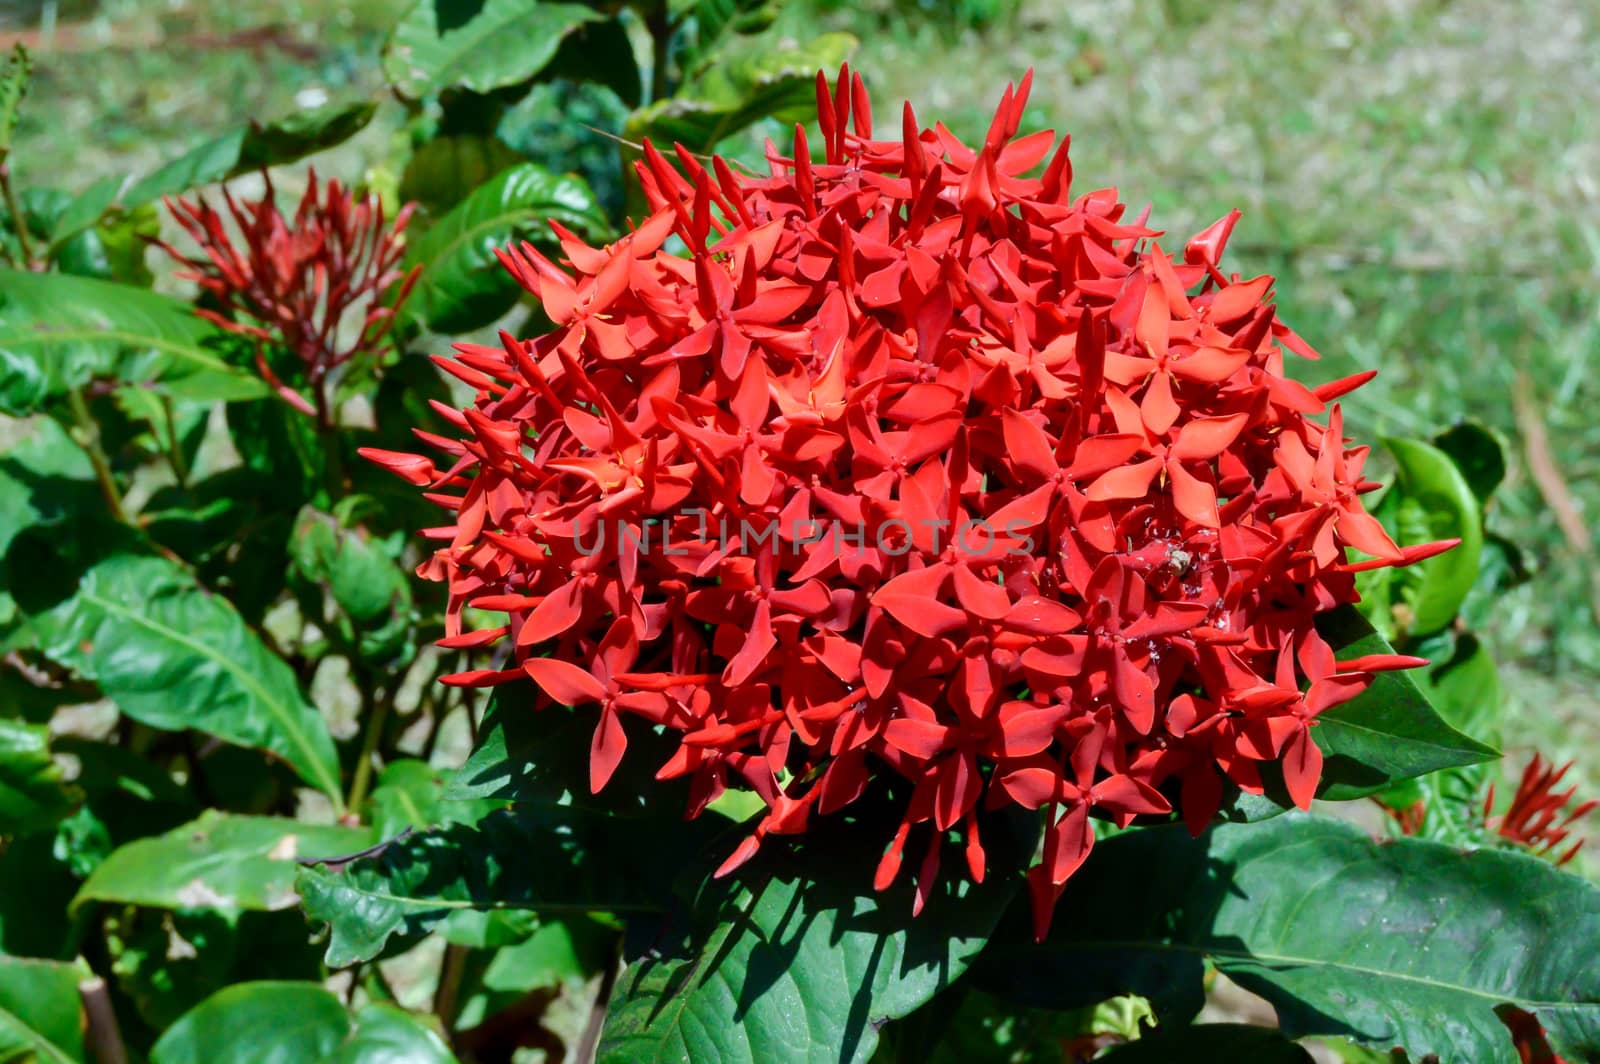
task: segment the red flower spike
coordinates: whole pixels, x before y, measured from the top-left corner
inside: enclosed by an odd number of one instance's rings
[[[910,783],[910,799],[874,876],[880,890],[900,879],[910,846],[915,909],[927,902],[942,868],[996,875],[979,833],[980,811],[1017,803],[1045,819],[1044,861],[1029,873],[1037,933],[1094,842],[1094,822],[1178,813],[1197,834],[1217,812],[1227,781],[1259,793],[1261,764],[1279,761],[1297,803],[1309,803],[1322,769],[1312,732],[1320,712],[1359,693],[1377,671],[1420,664],[1397,654],[1338,664],[1314,630],[1315,615],[1355,599],[1349,571],[1419,561],[1443,545],[1398,549],[1362,506],[1364,448],[1346,448],[1339,411],[1314,422],[1358,377],[1313,392],[1283,375],[1284,350],[1313,354],[1275,315],[1269,277],[1238,280],[1218,265],[1237,212],[1184,243],[1181,262],[1146,243],[1157,234],[1104,190],[1070,199],[1071,161],[1049,132],[1018,137],[1028,86],[1006,92],[978,149],[939,127],[920,129],[908,104],[893,140],[874,141],[865,88],[847,71],[817,84],[819,163],[798,129],[791,158],[769,146],[770,176],[647,147],[638,171],[652,214],[616,245],[592,249],[562,230],[560,263],[523,246],[501,257],[558,327],[531,341],[459,349],[450,370],[479,390],[469,410],[443,410],[458,438],[434,439],[446,461],[373,452],[371,459],[420,486],[452,516],[423,574],[448,583],[450,646],[474,645],[460,614],[466,604],[497,613],[485,642],[509,639],[514,670],[464,672],[451,683],[534,682],[546,698],[599,709],[590,759],[592,785],[604,786],[625,751],[629,715],[683,736],[658,778],[691,777],[691,816],[729,785],[759,794],[769,811],[718,871],[731,873],[772,837],[802,832],[895,775]],[[965,861],[940,859],[949,833],[964,837]]]
[[[420,267],[403,271],[404,233],[413,209],[408,203],[388,225],[376,196],[360,199],[334,179],[322,187],[311,170],[307,189],[292,219],[286,219],[278,209],[274,189],[265,172],[266,190],[261,200],[240,202],[223,188],[227,219],[203,199],[165,199],[168,211],[199,249],[199,255],[185,254],[167,242],[153,241],[184,268],[177,276],[194,282],[222,308],[199,312],[225,330],[257,340],[255,365],[264,380],[282,399],[301,412],[329,423],[332,418],[330,387],[338,370],[354,358],[375,359],[398,311],[420,275]],[[286,383],[272,366],[267,350],[268,344],[283,348],[299,363],[298,380]],[[396,465],[402,456],[374,459],[419,485],[432,464]],[[452,372],[479,380],[482,375],[462,366],[450,366]],[[243,244],[236,247],[229,224]]]

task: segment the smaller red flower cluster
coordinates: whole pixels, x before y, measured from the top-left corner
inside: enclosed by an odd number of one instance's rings
[[[388,227],[376,195],[358,199],[335,179],[320,188],[314,170],[292,221],[281,215],[269,176],[261,200],[238,202],[224,186],[222,193],[230,218],[245,246],[236,248],[223,216],[203,200],[165,199],[168,210],[200,249],[200,257],[186,255],[167,242],[156,243],[186,268],[177,276],[194,282],[221,307],[198,312],[226,330],[257,339],[256,369],[279,396],[301,411],[331,423],[325,391],[335,370],[358,355],[373,352],[391,327],[398,307],[407,298],[419,272],[399,269],[404,253],[404,233],[413,208],[407,204]],[[312,400],[282,380],[268,360],[265,344],[284,347],[301,363]],[[353,310],[359,317],[359,328],[345,320]]]
[[[1197,833],[1218,811],[1227,781],[1259,793],[1262,765],[1279,762],[1294,801],[1309,804],[1323,761],[1309,733],[1319,714],[1361,693],[1377,670],[1421,664],[1399,655],[1339,662],[1313,625],[1318,614],[1355,600],[1354,571],[1418,560],[1440,545],[1401,552],[1362,506],[1364,448],[1347,448],[1335,399],[1366,375],[1310,390],[1283,375],[1284,349],[1315,355],[1274,313],[1270,277],[1242,279],[1217,265],[1237,213],[1201,232],[1173,259],[1107,189],[1073,198],[1066,142],[1019,133],[1029,82],[1005,93],[983,145],[971,149],[942,126],[920,129],[908,104],[897,136],[879,139],[860,80],[843,73],[834,87],[819,75],[820,160],[799,128],[791,157],[769,147],[771,176],[741,177],[719,158],[708,168],[680,147],[675,166],[649,145],[639,172],[654,213],[615,245],[594,249],[558,227],[562,264],[524,244],[501,258],[556,325],[546,336],[489,347],[461,343],[443,367],[477,391],[466,410],[441,409],[457,436],[421,435],[448,459],[368,451],[454,515],[423,575],[449,582],[448,647],[500,644],[505,666],[448,678],[472,686],[534,680],[547,703],[596,707],[591,785],[602,788],[625,752],[624,717],[683,734],[660,778],[691,777],[692,816],[732,783],[755,791],[769,810],[721,871],[748,861],[766,836],[803,833],[812,817],[849,806],[883,773],[910,783],[909,803],[878,869],[879,889],[896,880],[912,833],[919,833],[918,909],[937,879],[946,833],[960,830],[971,877],[987,874],[978,811],[1013,804],[1044,813],[1043,861],[1029,873],[1040,935],[1063,886],[1091,850],[1096,816],[1121,824],[1177,806]],[[464,631],[463,608],[501,613],[505,623]]]
[[[1576,784],[1558,792],[1557,788],[1574,763],[1569,762],[1558,769],[1536,753],[1524,770],[1517,789],[1505,811],[1497,815],[1493,812],[1495,800],[1495,788],[1492,782],[1486,794],[1483,809],[1485,827],[1503,838],[1530,849],[1542,856],[1551,856],[1558,866],[1572,861],[1585,842],[1581,837],[1563,851],[1557,851],[1570,835],[1572,824],[1600,806],[1600,800],[1590,799],[1571,806],[1578,789]]]

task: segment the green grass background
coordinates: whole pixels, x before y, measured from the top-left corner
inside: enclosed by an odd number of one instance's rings
[[[1326,356],[1296,371],[1314,381],[1376,367],[1380,378],[1347,402],[1350,432],[1372,441],[1385,434],[1428,435],[1465,416],[1482,420],[1505,436],[1512,470],[1490,525],[1527,549],[1534,579],[1503,599],[1490,632],[1511,701],[1505,744],[1518,765],[1534,749],[1579,761],[1587,794],[1600,793],[1600,630],[1593,611],[1595,534],[1600,512],[1600,74],[1600,4],[1574,0],[1032,0],[981,33],[912,0],[793,0],[775,32],[850,29],[863,41],[856,60],[888,121],[909,97],[922,117],[978,139],[1004,83],[1035,69],[1030,126],[1072,133],[1078,188],[1116,185],[1133,205],[1154,204],[1153,223],[1181,238],[1237,205],[1246,212],[1230,249],[1231,269],[1276,274],[1284,316]],[[63,182],[78,189],[101,173],[139,170],[251,116],[380,89],[376,52],[403,4],[366,0],[108,0],[104,3],[13,0],[0,9],[0,32],[28,32],[39,71],[13,163],[20,182]],[[400,114],[392,104],[364,134],[317,165],[350,180],[395,158]],[[1577,542],[1563,533],[1532,471],[1539,466],[1566,485]],[[970,14],[1006,0],[946,0]],[[1520,374],[1529,397],[1519,420],[1512,398]]]

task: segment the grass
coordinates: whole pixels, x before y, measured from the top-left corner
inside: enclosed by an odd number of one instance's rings
[[[820,11],[796,0],[779,25],[798,35],[825,27],[853,30],[864,42],[856,59],[888,120],[903,97],[971,139],[980,137],[1003,84],[1035,68],[1031,124],[1072,132],[1079,188],[1117,183],[1130,203],[1152,202],[1154,223],[1181,237],[1237,206],[1246,212],[1229,253],[1234,270],[1275,273],[1285,316],[1326,355],[1301,374],[1314,381],[1376,367],[1380,378],[1349,401],[1347,422],[1358,436],[1429,435],[1463,416],[1485,421],[1505,436],[1512,470],[1490,526],[1524,546],[1536,570],[1532,581],[1505,598],[1489,632],[1513,702],[1507,748],[1586,760],[1586,792],[1600,794],[1600,761],[1588,756],[1600,734],[1600,629],[1594,613],[1594,515],[1600,514],[1600,391],[1590,370],[1600,364],[1600,70],[1600,10],[1582,0],[1289,0],[1272,3],[1235,0],[1036,0],[987,33],[941,28],[935,15],[909,20],[878,0]],[[57,27],[57,49],[45,49],[18,151],[20,180],[55,180],[68,159],[76,186],[103,172],[135,170],[248,118],[312,98],[374,91],[380,81],[372,58],[395,8],[376,0],[271,0],[246,7],[207,0],[153,4],[108,0],[90,21]],[[321,167],[353,179],[387,156],[394,124],[381,122]],[[1549,503],[1553,484],[1571,494],[1562,523]],[[1527,396],[1520,418],[1512,398],[1521,380]]]

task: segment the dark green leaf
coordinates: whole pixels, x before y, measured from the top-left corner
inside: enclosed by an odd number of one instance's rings
[[[382,67],[391,86],[402,96],[415,100],[447,89],[462,88],[481,93],[531,80],[551,61],[564,37],[586,23],[604,18],[603,13],[583,5],[545,0],[488,0],[464,23],[451,25],[449,0],[420,0],[398,23],[385,50]]]
[[[525,911],[651,911],[660,907],[672,870],[695,858],[726,821],[714,815],[686,824],[672,820],[631,823],[590,810],[540,804],[491,814],[474,826],[458,825],[406,839],[342,869],[307,868],[298,883],[308,917],[331,927],[326,963],[339,968],[379,955],[393,936],[415,937],[456,915]]]
[[[134,207],[205,184],[221,181],[258,169],[285,164],[342,143],[366,126],[377,109],[373,102],[363,101],[345,104],[333,104],[294,113],[264,124],[255,122],[204,143],[134,183],[118,199],[124,207]]]
[[[1275,1030],[1242,1024],[1215,1023],[1159,1031],[1122,1046],[1099,1058],[1108,1064],[1171,1064],[1175,1061],[1247,1061],[1251,1064],[1313,1064],[1313,1058],[1307,1051]]]
[[[0,718],[0,837],[17,836],[52,825],[72,808],[78,796],[63,781],[61,770],[52,759],[49,747],[49,731],[46,727]]]
[[[113,906],[106,909],[102,923],[105,945],[118,992],[129,1000],[152,1031],[164,1030],[201,1002],[224,987],[249,980],[305,979],[320,982],[324,974],[318,950],[305,939],[303,921],[296,912],[273,913],[206,910],[167,911],[129,906]]]
[[[132,842],[116,850],[94,872],[73,901],[74,908],[93,901],[131,904],[167,909],[279,910],[292,907],[298,900],[294,887],[299,858],[333,857],[359,851],[373,842],[371,829],[312,824],[283,818],[234,815],[208,809],[199,819],[160,836]]]
[[[1034,846],[1015,820],[991,819],[983,834],[994,872],[977,887],[964,876],[947,873],[920,915],[911,919],[912,888],[908,881],[880,893],[870,888],[887,824],[872,818],[864,823],[815,825],[796,847],[768,845],[754,860],[729,879],[703,881],[690,905],[692,925],[675,936],[661,935],[662,947],[632,961],[612,998],[597,1059],[600,1064],[628,1064],[641,1060],[715,1060],[722,1064],[863,1061],[872,1056],[881,1022],[910,1014],[961,975],[985,943],[1021,879],[1005,873],[1022,865]]]
[[[83,965],[0,956],[0,1062],[37,1062],[41,1064],[72,1064],[83,1060],[83,1012],[78,984],[91,976]]]
[[[1049,937],[1038,947],[1020,924],[992,942],[976,973],[982,987],[1033,1004],[1073,1007],[1128,991],[1151,998],[1163,1023],[1178,1023],[1202,1004],[1205,961],[1275,1006],[1284,1034],[1345,1036],[1377,1049],[1402,1046],[1416,1059],[1431,1053],[1476,1064],[1516,1064],[1519,1058],[1494,1009],[1504,1003],[1528,1010],[1543,1024],[1557,1053],[1576,1060],[1600,1053],[1600,889],[1530,855],[1500,850],[1468,851],[1417,838],[1377,842],[1345,822],[1292,813],[1258,825],[1221,825],[1197,842],[1180,826],[1133,830],[1103,842],[1068,886]]]
[[[496,137],[485,135],[464,134],[437,137],[424,143],[413,152],[401,177],[398,195],[404,201],[415,201],[430,215],[437,216],[446,213],[474,190],[496,175],[526,160],[521,154]]]
[[[1507,469],[1503,444],[1492,430],[1477,422],[1465,421],[1457,424],[1434,438],[1431,444],[1451,459],[1482,505],[1486,506],[1494,492],[1504,479]]]
[[[603,22],[585,24],[563,40],[560,48],[543,72],[542,80],[564,79],[573,82],[588,81],[610,89],[627,108],[640,106],[643,92],[640,69],[626,27],[620,19],[613,18]]]
[[[1498,759],[1499,752],[1452,728],[1429,703],[1405,671],[1379,672],[1370,686],[1357,698],[1320,714],[1312,734],[1326,756],[1321,797],[1332,801],[1374,794],[1394,782],[1445,769]],[[1346,606],[1319,616],[1318,628],[1340,659],[1395,652],[1354,607]]]
[[[774,47],[751,46],[732,54],[723,54],[698,77],[681,87],[677,94],[636,111],[627,122],[624,136],[633,141],[648,139],[663,147],[679,141],[694,152],[710,152],[724,139],[767,117],[786,122],[811,120],[815,109],[815,79],[818,69],[837,69],[856,47],[856,38],[844,33],[828,33],[803,45],[785,44]]]
[[[1412,635],[1423,636],[1441,630],[1453,622],[1476,577],[1483,540],[1481,501],[1450,457],[1434,446],[1417,440],[1391,439],[1386,442],[1397,463],[1396,480],[1384,505],[1397,507],[1398,541],[1403,547],[1445,538],[1460,538],[1459,547],[1395,573],[1411,615],[1406,627]]]
[[[123,712],[153,727],[171,730],[195,729],[235,743],[264,749],[284,759],[342,810],[338,760],[324,718],[303,698],[291,669],[261,642],[227,601],[199,586],[188,573],[167,559],[120,554],[94,566],[84,576],[74,596],[35,622],[45,655],[97,683]]]
[[[19,415],[35,412],[52,400],[98,376],[157,386],[172,396],[211,400],[250,398],[268,394],[263,382],[224,361],[209,343],[220,331],[175,299],[140,288],[90,278],[0,269],[0,412]]]
[[[0,909],[0,954],[67,960],[77,954],[79,933],[67,911],[68,903],[80,880],[72,873],[72,855],[66,852],[66,840],[59,834],[44,832],[11,841],[0,855]]]
[[[421,265],[422,273],[402,313],[438,332],[461,332],[486,325],[510,309],[522,290],[495,258],[495,250],[521,240],[545,241],[551,237],[546,220],[553,219],[590,238],[606,231],[605,217],[584,180],[572,174],[557,175],[531,162],[505,171],[483,185],[425,231],[408,250],[407,266]]]
[[[389,1005],[369,1005],[351,1017],[335,994],[313,983],[263,981],[242,984],[220,991],[185,1015],[164,1034],[151,1051],[151,1064],[208,1064],[220,1060],[250,1061],[254,1064],[354,1064],[376,1061],[403,1061],[409,1064],[443,1064],[454,1059],[437,1034],[406,1013]]]

